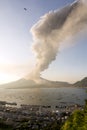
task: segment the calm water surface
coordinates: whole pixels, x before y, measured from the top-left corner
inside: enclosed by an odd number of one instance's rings
[[[71,104],[76,103],[80,104],[84,104],[84,100],[87,99],[87,95],[86,90],[85,88],[79,88],[71,87],[73,88],[66,87],[63,87],[59,88],[38,88],[22,89],[0,89],[0,101],[16,102],[18,105],[19,107],[21,103],[22,104],[41,105],[49,105],[54,106],[60,104],[66,104],[64,103]]]

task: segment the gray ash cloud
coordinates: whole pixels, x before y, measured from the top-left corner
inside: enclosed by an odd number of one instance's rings
[[[75,36],[77,34],[82,30],[87,27],[87,4],[86,0],[78,0],[73,3],[62,8],[58,10],[52,11],[51,11],[40,18],[40,19],[31,29],[31,31],[33,38],[34,43],[33,43],[32,47],[34,52],[36,56],[36,65],[34,69],[32,71],[32,77],[39,77],[41,72],[48,68],[51,63],[51,62],[55,60],[58,53],[59,52],[60,44],[64,41],[69,37]]]

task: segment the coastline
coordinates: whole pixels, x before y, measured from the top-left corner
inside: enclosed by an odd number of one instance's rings
[[[54,123],[55,122],[59,122],[60,125],[66,121],[72,113],[76,110],[80,110],[82,111],[84,107],[85,106],[83,106],[76,104],[71,105],[67,106],[66,103],[63,107],[63,105],[56,105],[54,109],[52,106],[47,105],[43,106],[39,105],[34,105],[20,104],[22,105],[18,108],[15,106],[14,108],[14,105],[18,105],[15,103],[16,104],[12,103],[9,103],[10,106],[4,105],[3,104],[7,102],[3,101],[0,101],[1,105],[0,103],[0,119],[3,120],[6,125],[8,125],[12,126],[15,130],[19,128],[21,129],[21,125],[26,122],[28,128],[26,129],[28,130],[30,128],[31,130],[33,129],[35,130],[41,128],[43,130],[48,126]]]

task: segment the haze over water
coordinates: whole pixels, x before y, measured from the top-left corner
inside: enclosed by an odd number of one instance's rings
[[[59,88],[36,88],[32,89],[34,88],[24,89],[0,89],[0,100],[3,101],[12,102],[16,102],[18,104],[18,108],[21,104],[38,105],[48,105],[55,106],[60,104],[64,105],[65,104],[77,104],[75,103],[83,105],[84,104],[84,100],[87,99],[87,96],[86,89],[84,88],[66,87],[61,87]]]

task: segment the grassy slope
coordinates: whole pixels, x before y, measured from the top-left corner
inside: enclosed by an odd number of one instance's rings
[[[75,111],[65,123],[61,129],[62,130],[87,130],[87,101],[86,99],[86,104],[84,110],[82,111],[79,110]]]

